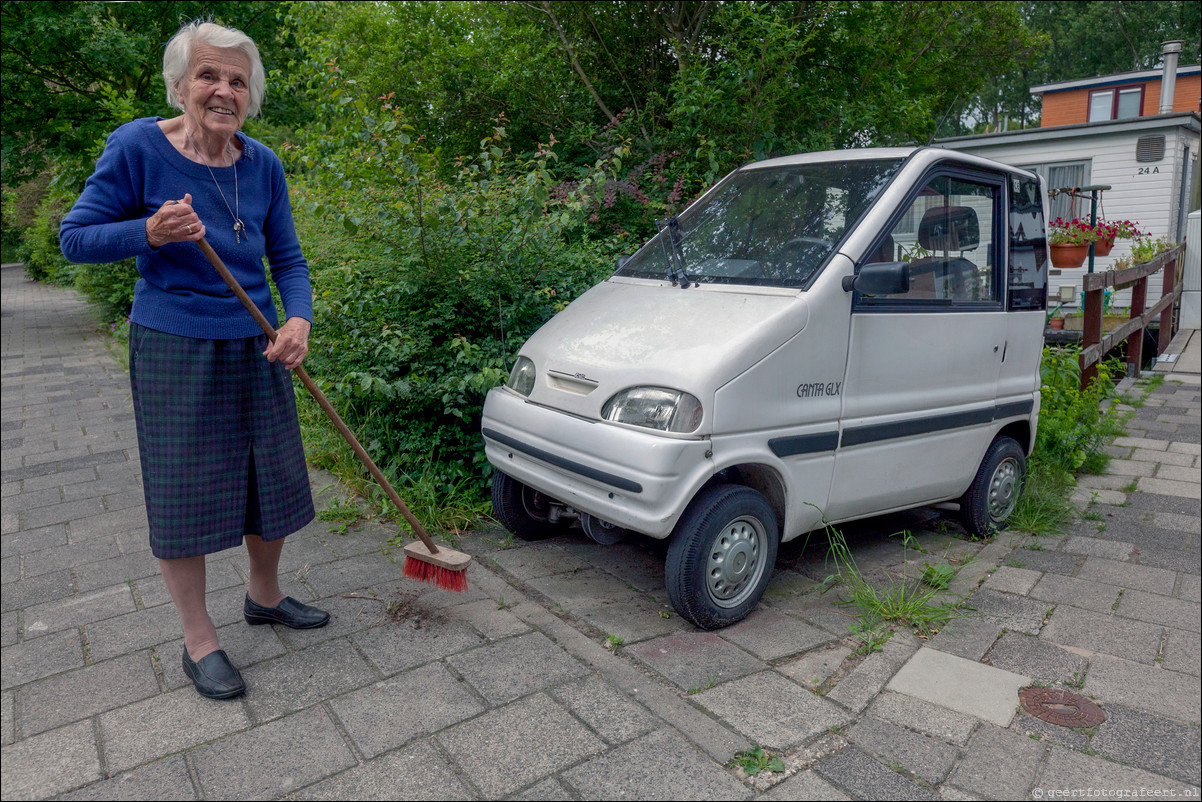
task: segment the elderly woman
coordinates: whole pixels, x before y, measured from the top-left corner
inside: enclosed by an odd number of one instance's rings
[[[240,31],[201,21],[184,25],[167,45],[162,63],[168,102],[183,113],[171,119],[145,117],[115,130],[75,206],[64,220],[59,235],[64,256],[75,262],[109,262],[136,256],[139,273],[131,315],[130,373],[152,550],[182,622],[184,636],[183,667],[201,695],[229,699],[246,691],[240,674],[221,647],[205,603],[205,555],[245,543],[251,568],[244,612],[246,623],[308,628],[326,625],[329,614],[285,596],[278,583],[278,564],[285,537],[314,518],[289,369],[299,366],[306,355],[312,304],[308,267],[297,240],[281,161],[268,148],[239,132],[245,119],[259,111],[265,89],[264,71],[254,42]],[[264,336],[194,243],[205,237],[270,322],[278,320],[262,263],[265,255],[288,316],[273,344]]]

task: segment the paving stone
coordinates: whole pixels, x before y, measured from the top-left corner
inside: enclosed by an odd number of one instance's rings
[[[1021,710],[1009,729],[1013,731],[1032,739],[1038,740],[1046,745],[1057,744],[1073,749],[1085,750],[1089,748],[1090,740],[1085,731],[1061,726],[1040,720],[1028,714],[1025,710]]]
[[[829,728],[845,725],[852,718],[845,711],[828,701],[792,683],[775,672],[766,671],[728,682],[693,696],[694,701],[745,735],[754,743],[771,748],[786,748],[797,745]]]
[[[1056,575],[1045,575],[1031,591],[1030,598],[1109,613],[1119,598],[1119,588],[1110,584]]]
[[[624,695],[599,676],[591,675],[580,681],[559,687],[552,691],[553,696],[609,743],[622,743],[651,731],[657,725],[657,719],[639,704]]]
[[[1183,485],[1197,484],[1197,467],[1191,467],[1167,465],[1162,464],[1156,469],[1155,479],[1171,481],[1179,483]],[[1189,496],[1185,492],[1178,495],[1184,495]],[[1150,492],[1158,492],[1154,490]]]
[[[1168,719],[1117,705],[1106,706],[1108,719],[1100,725],[1089,745],[1103,755],[1122,763],[1195,785],[1202,784],[1202,743],[1197,725]]]
[[[404,618],[398,622],[389,621],[384,624],[352,634],[351,639],[385,676],[467,650],[485,642],[467,623]],[[291,640],[291,633],[287,637]]]
[[[603,632],[617,635],[629,644],[693,628],[678,616],[671,614],[665,619],[658,614],[672,609],[647,594],[638,592],[621,580],[601,570],[590,570],[577,573],[559,573],[530,580],[529,585],[560,606]]]
[[[840,668],[852,651],[847,647],[836,643],[812,651],[800,657],[777,666],[778,671],[812,691],[816,689]]]
[[[0,611],[7,612],[35,606],[71,596],[75,592],[70,570],[62,571],[4,584],[3,591],[0,595]]]
[[[1168,512],[1151,512],[1151,521],[1154,526],[1166,529],[1177,530],[1196,535],[1202,534],[1202,518],[1197,515],[1186,515]]]
[[[1151,795],[1187,797],[1192,792],[1196,796],[1196,789],[1190,789],[1185,783],[1176,783],[1164,777],[1136,768],[1121,765],[1098,756],[1091,756],[1053,745],[1032,793],[1032,799],[1038,794],[1047,799],[1051,799],[1053,793],[1062,793],[1067,789],[1146,789]]]
[[[741,677],[766,668],[766,664],[713,633],[697,632],[663,637],[626,647],[625,652],[663,676],[682,690],[704,689],[718,683]]]
[[[68,541],[67,528],[63,523],[31,530],[25,530],[0,536],[0,558],[6,559],[48,548],[65,545]]]
[[[1118,453],[1110,452],[1112,456],[1121,457],[1111,460],[1106,469],[1108,475],[1128,478],[1142,476],[1152,476],[1155,472],[1158,463],[1130,459],[1132,449],[1121,449]]]
[[[564,572],[576,574],[591,567],[586,561],[576,556],[570,555],[555,542],[531,543],[518,548],[490,553],[489,558],[510,574],[519,579],[525,581]]]
[[[605,745],[564,709],[543,693],[539,693],[443,731],[435,737],[487,798],[498,798],[605,751]]]
[[[1162,715],[1177,720],[1196,720],[1197,712],[1202,705],[1202,690],[1197,677],[1100,654],[1092,658],[1083,693],[1097,700],[1104,708],[1107,702]]]
[[[860,712],[880,691],[885,684],[915,651],[916,645],[903,641],[898,633],[884,644],[880,650],[872,653],[845,677],[828,693],[827,697],[841,704],[855,712]]]
[[[119,585],[42,604],[26,609],[23,616],[25,637],[37,636],[52,632],[88,624],[133,611],[135,606],[131,591],[126,585]]]
[[[1026,595],[1041,577],[1041,572],[1034,570],[1003,565],[998,568],[985,583],[983,587],[990,590],[1021,595]]]
[[[216,799],[242,799],[273,798],[293,791],[357,763],[354,755],[325,711],[318,707],[204,745],[191,752],[204,797]],[[305,733],[302,739],[296,733]]]
[[[1165,645],[1163,667],[1171,671],[1187,673],[1196,676],[1202,675],[1202,637],[1196,632],[1189,632],[1170,629],[1168,633],[1167,641]]]
[[[102,772],[91,722],[85,721],[38,735],[4,747],[3,753],[2,790],[1,794],[5,800],[23,800],[44,799],[100,779]]]
[[[379,553],[371,553],[311,566],[305,576],[305,580],[315,591],[320,598],[349,592],[400,579],[402,567],[386,560],[381,560]]]
[[[540,632],[534,632],[449,657],[446,661],[457,671],[492,705],[503,704],[531,693],[586,675],[590,671]],[[514,668],[519,666],[522,670],[516,673]]]
[[[25,554],[23,562],[23,574],[27,577],[62,570],[119,556],[120,552],[115,538],[110,536],[96,538],[81,542],[42,550]],[[105,584],[116,584],[114,581]]]
[[[158,694],[160,688],[147,651],[61,673],[26,685],[18,691],[21,713],[21,728],[23,735],[29,736]]]
[[[1170,595],[1174,586],[1176,577],[1173,572],[1162,569],[1116,562],[1089,556],[1078,573],[1078,578],[1112,584],[1120,587]]]
[[[1061,549],[1066,552],[1101,557],[1113,560],[1124,560],[1128,558],[1133,548],[1133,544],[1121,541],[1077,536],[1071,536]]]
[[[455,614],[467,622],[478,632],[491,642],[527,632],[531,628],[508,610],[499,608],[498,603],[490,599],[466,604],[456,608]]]
[[[823,801],[840,802],[851,798],[824,780],[811,769],[794,775],[769,789],[761,798],[773,802],[812,802]]]
[[[248,687],[246,702],[257,722],[265,721],[315,704],[323,699],[363,687],[377,680],[377,674],[367,662],[343,641],[333,641],[319,644],[299,652],[294,652],[240,670]]]
[[[243,704],[237,700],[216,701],[202,697],[191,686],[170,693],[162,694],[100,714],[99,723],[107,767],[110,772],[120,772],[249,727],[250,723]],[[83,722],[87,727],[91,731],[91,723]]]
[[[867,754],[854,747],[848,747],[822,759],[813,769],[826,779],[849,791],[855,798],[867,800],[934,800],[938,798],[900,774],[888,768]]]
[[[809,650],[820,645],[833,642],[835,638],[827,633],[789,616],[771,609],[760,608],[752,612],[746,619],[722,630],[720,636],[740,646],[763,660],[778,659]]]
[[[15,699],[12,693],[5,691],[0,696],[0,743],[7,745],[13,743],[16,737],[15,720]]]
[[[65,630],[40,638],[35,638],[4,648],[2,652],[3,670],[0,674],[0,687],[6,690],[56,674],[80,667],[85,663],[82,644],[78,630]]]
[[[1005,633],[993,647],[988,656],[989,664],[1004,670],[1030,677],[1036,682],[1047,683],[1067,682],[1084,677],[1088,662],[1087,658],[1036,637],[1019,633]]]
[[[1082,559],[1078,556],[1057,551],[1047,550],[1017,549],[1005,559],[1005,565],[1017,568],[1055,574],[1070,575],[1074,573]]]
[[[1179,596],[1183,601],[1202,602],[1202,579],[1197,574],[1193,575],[1182,575],[1180,583]]]
[[[1019,799],[1025,797],[1027,789],[1035,779],[1044,750],[1043,745],[1015,732],[985,725],[973,736],[962,759],[948,780],[951,784],[987,799]]]
[[[1199,504],[1198,500],[1184,497],[1137,491],[1128,495],[1127,502],[1132,508],[1186,515],[1198,516]]]
[[[847,733],[848,740],[865,751],[874,755],[886,765],[901,765],[906,771],[931,784],[938,784],[944,780],[958,756],[958,751],[955,747],[869,716],[860,718]]]
[[[62,503],[40,507],[24,511],[21,515],[21,527],[30,529],[82,519],[106,512],[100,499],[87,499],[78,501]]]
[[[467,800],[475,797],[449,767],[446,758],[430,739],[423,739],[407,747],[382,755],[294,793],[293,797],[300,800],[394,800],[403,797],[419,800]]]
[[[1168,479],[1141,477],[1138,481],[1137,489],[1142,492],[1197,500],[1202,498],[1202,492],[1196,482],[1176,481]],[[1188,461],[1192,463],[1192,457]]]
[[[113,558],[81,565],[74,568],[75,583],[77,592],[85,593],[111,585],[148,578],[161,577],[157,559],[148,550],[129,554],[123,554]],[[208,588],[212,589],[216,586],[210,584]]]
[[[887,689],[931,702],[939,706],[980,718],[1003,727],[1008,726],[1013,717],[1018,701],[1018,690],[1030,684],[1030,678],[930,649],[920,649],[887,684]]]
[[[348,734],[365,757],[371,758],[402,745],[419,736],[428,735],[484,711],[485,707],[465,684],[459,681],[442,665],[434,663],[394,676],[333,700],[330,705],[343,724]]]
[[[140,802],[144,800],[192,800],[197,798],[184,757],[177,755],[120,774],[58,797],[61,800],[95,800],[99,802],[117,801]]]
[[[163,605],[146,610],[140,610],[88,625],[87,630],[90,650],[94,660],[106,660],[116,656],[167,643],[180,638],[182,631],[182,625],[174,605]]]
[[[1122,616],[1193,632],[1202,631],[1202,604],[1170,598],[1166,596],[1135,590],[1128,590],[1123,593],[1115,614]]]
[[[1151,664],[1160,652],[1161,628],[1150,624],[1103,613],[1061,605],[1054,612],[1049,623],[1040,634],[1040,638],[1058,644]]]
[[[970,613],[950,621],[928,642],[931,648],[977,662],[993,647],[1004,625],[991,617]]]
[[[749,799],[753,793],[721,767],[708,759],[691,744],[675,733],[659,730],[590,760],[565,772],[562,779],[576,789],[582,799],[610,799],[621,798],[655,800],[693,799]]]

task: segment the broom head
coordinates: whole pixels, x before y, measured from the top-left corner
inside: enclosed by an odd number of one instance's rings
[[[445,548],[441,548],[433,554],[422,541],[414,541],[403,547],[406,557],[403,573],[405,577],[432,584],[442,589],[461,593],[467,589],[466,570],[472,559],[470,555]]]

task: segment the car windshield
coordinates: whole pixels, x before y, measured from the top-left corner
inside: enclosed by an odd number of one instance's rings
[[[674,225],[666,226],[622,266],[615,275],[658,279],[671,278],[674,249],[685,279],[692,282],[804,288],[835,251],[844,236],[859,219],[903,164],[901,159],[878,159],[823,162],[766,168],[750,166],[734,172],[705,197],[684,211]]]

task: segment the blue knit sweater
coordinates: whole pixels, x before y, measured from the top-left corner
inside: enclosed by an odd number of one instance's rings
[[[136,282],[131,321],[165,333],[204,339],[231,339],[258,335],[261,331],[194,242],[171,242],[156,250],[147,241],[145,221],[165,203],[191,193],[194,208],[207,229],[206,239],[270,322],[279,325],[263,265],[265,255],[288,316],[312,320],[312,295],[307,265],[297,240],[282,163],[271,150],[239,132],[243,152],[237,163],[237,189],[233,167],[207,167],[180,154],[157,125],[159,118],[143,118],[121,126],[111,134],[95,171],[59,230],[63,255],[72,262],[107,263],[136,256],[140,279]],[[214,175],[231,208],[235,208],[235,188],[245,232],[236,245],[232,216],[214,182]]]

